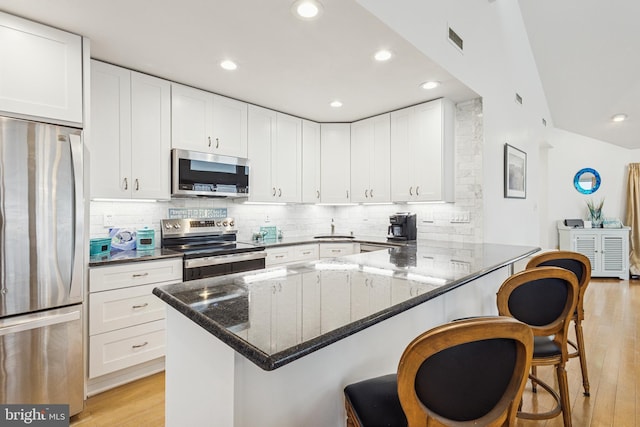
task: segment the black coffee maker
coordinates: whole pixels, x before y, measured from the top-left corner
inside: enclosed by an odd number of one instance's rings
[[[407,212],[403,213],[397,213],[389,217],[390,222],[387,239],[397,241],[407,241],[416,240],[417,234],[416,214]]]

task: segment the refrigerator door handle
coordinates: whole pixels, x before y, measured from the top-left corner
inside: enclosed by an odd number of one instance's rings
[[[74,238],[71,283],[69,291],[70,297],[82,298],[83,280],[83,263],[84,243],[82,237],[84,233],[84,209],[83,170],[83,154],[82,138],[80,134],[69,134],[69,141],[71,152],[71,158],[73,165],[74,193],[74,221],[75,225]]]
[[[6,335],[44,327],[72,321],[80,319],[80,309],[71,312],[60,314],[45,314],[25,316],[13,322],[8,321],[0,324],[0,337]]]

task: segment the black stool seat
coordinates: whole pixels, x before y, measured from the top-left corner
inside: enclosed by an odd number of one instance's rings
[[[552,357],[562,355],[562,349],[553,341],[551,337],[541,336],[534,336],[534,343],[533,358],[539,358]]]
[[[383,376],[370,379],[349,385],[343,389],[347,400],[356,413],[360,424],[364,427],[407,427],[407,420],[402,408],[397,392],[397,374],[390,374]]]

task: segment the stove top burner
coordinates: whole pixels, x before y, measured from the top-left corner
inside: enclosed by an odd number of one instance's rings
[[[235,218],[221,218],[181,219],[167,219],[161,220],[161,247],[184,253],[184,259],[190,259],[243,253],[265,250],[264,246],[257,246],[252,244],[236,242],[237,232]]]

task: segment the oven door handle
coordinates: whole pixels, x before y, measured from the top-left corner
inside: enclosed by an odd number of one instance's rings
[[[237,262],[255,260],[264,259],[267,255],[265,251],[253,251],[255,252],[250,252],[235,254],[220,255],[186,260],[184,262],[184,266],[186,269],[213,265],[227,264]]]

